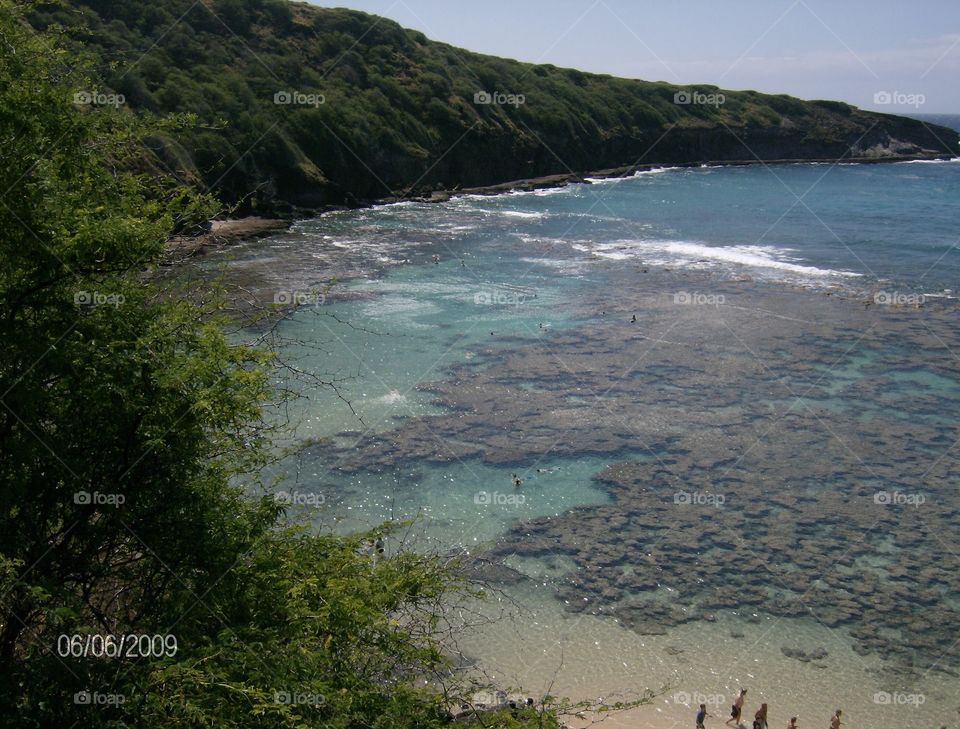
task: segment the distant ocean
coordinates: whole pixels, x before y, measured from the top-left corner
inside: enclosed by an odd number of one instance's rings
[[[960,131],[960,114],[905,114],[909,117],[948,127]]]
[[[707,703],[719,727],[739,686],[749,687],[750,707],[769,701],[773,725],[799,714],[805,726],[824,727],[838,705],[852,728],[955,726],[960,708],[960,448],[960,308],[960,161],[881,164],[818,164],[652,170],[635,176],[526,193],[460,197],[441,204],[406,203],[323,215],[277,237],[229,250],[231,270],[285,301],[308,300],[281,323],[288,361],[339,384],[340,392],[312,387],[290,413],[314,445],[285,462],[282,489],[321,495],[313,520],[320,529],[369,529],[390,518],[415,520],[403,538],[424,548],[487,554],[499,591],[477,613],[512,617],[480,627],[461,642],[464,662],[507,687],[611,700],[668,683],[672,690],[613,727],[688,727],[698,703]],[[928,119],[960,129],[960,115]]]

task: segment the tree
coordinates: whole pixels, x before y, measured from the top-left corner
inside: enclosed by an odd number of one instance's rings
[[[151,272],[169,236],[213,215],[217,204],[162,173],[141,139],[176,133],[189,119],[138,119],[124,109],[123,99],[98,87],[81,62],[64,51],[57,37],[32,33],[13,2],[0,0],[0,389],[0,692],[5,726],[271,727],[436,726],[447,722],[440,693],[422,686],[445,665],[437,635],[439,606],[462,588],[446,562],[405,552],[375,561],[364,549],[369,537],[334,538],[283,525],[283,506],[256,492],[257,474],[271,453],[262,409],[272,396],[269,373],[273,354],[225,336],[215,290],[182,295],[161,286]]]

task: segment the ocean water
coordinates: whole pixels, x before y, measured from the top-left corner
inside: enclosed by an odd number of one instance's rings
[[[869,165],[798,165],[656,170],[625,178],[526,193],[460,197],[443,204],[407,203],[331,214],[299,223],[288,233],[225,251],[202,265],[220,267],[263,300],[302,301],[278,323],[286,359],[323,382],[285,381],[306,395],[283,411],[296,426],[293,454],[274,473],[296,512],[322,529],[348,531],[405,518],[414,523],[388,545],[469,554],[489,581],[490,598],[473,613],[496,619],[471,626],[456,649],[475,676],[541,696],[549,690],[576,698],[630,698],[648,688],[660,691],[651,705],[607,720],[610,726],[671,727],[691,724],[697,703],[705,701],[719,726],[739,685],[750,687],[747,715],[766,700],[774,724],[799,714],[804,724],[825,724],[840,705],[851,727],[927,727],[960,722],[960,330],[956,294],[960,289],[960,162]]]

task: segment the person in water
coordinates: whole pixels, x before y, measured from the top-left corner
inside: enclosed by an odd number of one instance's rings
[[[768,704],[763,703],[755,714],[753,725],[753,729],[767,729],[767,718]]]
[[[742,712],[742,708],[747,690],[742,688],[741,688],[737,697],[731,708],[731,716],[725,723],[731,726],[737,726],[739,725]]]
[[[706,710],[706,704],[701,703],[699,706],[699,710],[696,716],[696,725],[695,729],[705,729],[704,724],[705,717],[709,716]]]
[[[842,711],[839,709],[837,709],[831,718],[830,723],[830,729],[840,729],[841,723],[841,719]]]
[[[515,488],[520,488],[522,484],[522,480],[515,472],[512,476],[513,483]]]

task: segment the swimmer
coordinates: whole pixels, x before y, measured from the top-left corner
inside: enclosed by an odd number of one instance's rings
[[[729,726],[735,726],[739,725],[742,712],[742,708],[747,690],[742,688],[741,688],[737,697],[731,708],[731,716],[725,723]]]
[[[841,723],[841,719],[842,711],[839,709],[837,709],[831,718],[830,723],[830,729],[840,729]]]
[[[705,718],[709,715],[706,710],[706,704],[699,704],[699,710],[696,716],[696,725],[695,729],[705,729],[704,724]]]
[[[764,702],[755,714],[753,725],[754,729],[767,729],[767,719],[768,705]]]

